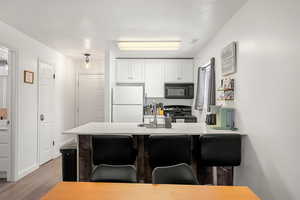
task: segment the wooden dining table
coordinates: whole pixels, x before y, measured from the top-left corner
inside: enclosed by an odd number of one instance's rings
[[[42,200],[260,200],[248,187],[240,186],[213,186],[191,185],[170,185],[148,184],[116,183],[103,183],[81,182],[60,182],[43,197]]]

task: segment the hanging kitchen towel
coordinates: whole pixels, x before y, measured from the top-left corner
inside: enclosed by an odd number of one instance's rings
[[[195,109],[201,111],[203,110],[204,104],[205,88],[205,83],[206,69],[201,67],[199,67],[198,70],[198,75],[197,86],[197,90],[195,104]]]

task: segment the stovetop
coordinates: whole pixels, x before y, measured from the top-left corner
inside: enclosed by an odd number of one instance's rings
[[[168,106],[164,106],[164,111],[165,115],[169,115],[172,119],[173,123],[174,122],[178,119],[184,119],[185,121],[189,121],[194,122],[198,119],[196,117],[192,115],[192,106],[178,105],[166,105]]]

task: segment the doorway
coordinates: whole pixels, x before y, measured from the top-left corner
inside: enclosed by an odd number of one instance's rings
[[[102,74],[79,74],[78,77],[77,100],[77,126],[78,126],[91,122],[104,122],[104,75]]]
[[[38,68],[38,127],[39,149],[39,164],[41,165],[47,162],[53,158],[54,140],[54,113],[54,83],[54,68],[52,65],[42,61],[39,61]]]
[[[10,58],[10,53],[8,49],[0,46],[0,179],[3,181],[9,181],[11,178],[11,139],[12,141],[11,132],[11,94],[12,72]]]

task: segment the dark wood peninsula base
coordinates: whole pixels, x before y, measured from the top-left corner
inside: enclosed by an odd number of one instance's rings
[[[88,182],[90,178],[92,171],[93,167],[92,158],[91,143],[92,135],[78,135],[78,181]],[[134,135],[136,149],[138,150],[138,154],[136,162],[138,181],[142,183],[151,183],[151,179],[152,170],[149,163],[148,140],[149,136],[145,135]],[[212,167],[207,167],[201,166],[198,149],[199,149],[199,136],[193,134],[193,142],[192,146],[193,150],[192,157],[192,167],[201,185],[202,184],[213,184],[213,172]],[[233,185],[233,167],[218,167],[217,169],[218,185]]]

